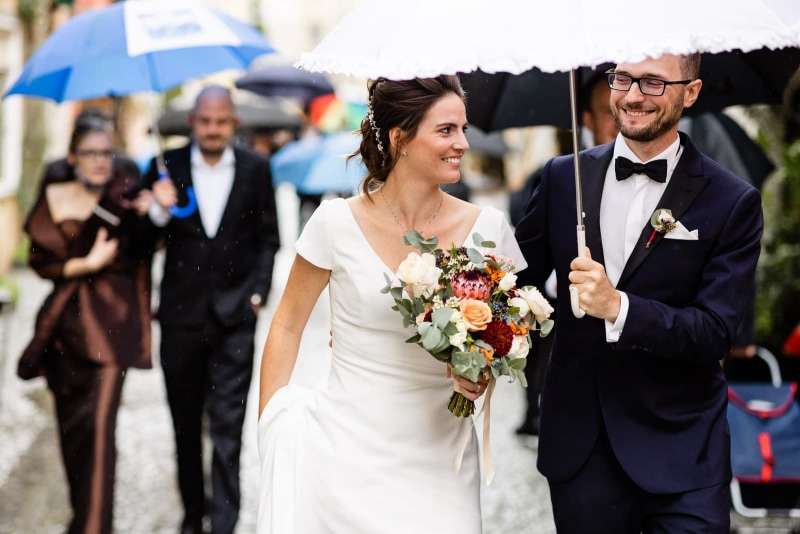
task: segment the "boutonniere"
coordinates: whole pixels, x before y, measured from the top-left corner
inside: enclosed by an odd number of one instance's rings
[[[650,246],[657,233],[667,234],[675,228],[677,223],[672,215],[671,210],[667,209],[656,209],[650,219],[650,223],[653,228],[653,230],[646,244],[646,249]]]

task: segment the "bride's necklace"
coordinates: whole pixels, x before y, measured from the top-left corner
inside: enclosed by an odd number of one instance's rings
[[[402,229],[404,233],[409,231],[401,221],[392,208],[390,204],[386,198],[381,187],[379,191],[390,213],[393,217],[397,223]],[[444,194],[440,189],[440,202],[438,206],[432,215],[425,224],[419,232],[420,234],[424,234],[425,231],[431,223],[437,216],[443,204]]]

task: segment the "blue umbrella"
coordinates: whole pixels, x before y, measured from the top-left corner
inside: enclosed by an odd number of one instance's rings
[[[67,100],[83,100],[110,95],[118,96],[147,91],[161,92],[179,85],[188,79],[227,69],[245,69],[256,57],[276,51],[255,28],[236,19],[209,5],[189,0],[141,0],[120,2],[105,8],[87,11],[71,19],[54,32],[36,51],[26,63],[21,74],[4,96],[16,94],[47,98],[59,102]]]
[[[315,98],[324,95],[334,93],[334,88],[323,74],[298,69],[288,64],[272,64],[251,71],[235,82],[237,87],[265,96],[292,97],[300,99],[307,105]]]
[[[292,183],[299,192],[307,194],[323,194],[327,192],[353,192],[368,171],[358,158],[347,163],[345,157],[359,148],[360,138],[346,131],[328,135],[305,138],[285,145],[272,156],[270,161],[273,180],[275,184],[286,182]]]
[[[227,69],[245,69],[257,56],[276,51],[256,29],[229,16],[212,6],[189,0],[141,0],[120,2],[105,8],[88,11],[71,19],[58,29],[38,48],[25,65],[21,74],[4,96],[17,94],[45,98],[60,102],[68,100],[83,100],[110,95],[118,96],[147,91],[160,92],[179,85],[189,79]],[[193,191],[187,191],[191,204],[182,208],[173,207],[173,216],[187,216],[196,210]],[[166,177],[166,169],[159,154],[158,163],[161,174]]]

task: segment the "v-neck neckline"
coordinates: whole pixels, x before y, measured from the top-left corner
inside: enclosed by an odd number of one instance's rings
[[[342,202],[357,232],[373,256],[384,268],[388,269],[393,277],[396,277],[396,272],[397,268],[391,268],[388,264],[376,251],[362,230],[349,204],[346,199],[336,199]],[[468,232],[461,246],[466,246],[466,243],[474,233],[476,227],[486,212],[486,207],[481,207],[479,212]],[[437,248],[441,248],[441,244],[439,244]]]

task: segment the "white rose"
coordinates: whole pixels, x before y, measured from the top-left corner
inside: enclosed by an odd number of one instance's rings
[[[520,317],[525,317],[528,313],[532,313],[535,317],[536,321],[540,323],[548,319],[550,315],[554,310],[545,297],[535,287],[527,286],[517,290],[517,297],[509,299],[510,306],[520,308]]]
[[[499,287],[502,291],[506,292],[513,288],[516,283],[517,279],[516,275],[508,271],[501,279],[499,283]]]
[[[460,351],[465,351],[465,344],[468,334],[467,325],[463,318],[463,317],[459,310],[454,310],[450,320],[450,322],[456,326],[458,330],[457,333],[449,336],[450,345],[457,347]]]
[[[412,296],[426,298],[431,296],[439,285],[439,278],[442,272],[436,265],[436,259],[434,255],[429,253],[419,254],[412,252],[407,257],[399,266],[396,274],[399,279],[411,286],[411,290]]]
[[[506,356],[510,359],[526,358],[530,350],[529,335],[515,335],[513,339],[511,348]]]

